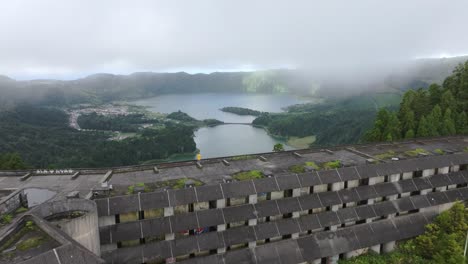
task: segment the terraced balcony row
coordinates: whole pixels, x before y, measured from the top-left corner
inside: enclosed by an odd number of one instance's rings
[[[142,263],[195,254],[199,257],[192,259],[188,263],[226,263],[276,263],[272,261],[277,257],[281,258],[281,263],[298,263],[322,258],[391,241],[401,240],[421,234],[429,220],[424,218],[424,214],[432,215],[436,212],[415,213],[385,220],[380,220],[370,223],[364,223],[342,228],[332,232],[321,231],[325,226],[344,225],[350,222],[374,218],[408,210],[415,210],[448,203],[468,198],[468,188],[461,188],[442,192],[438,192],[411,197],[402,198],[395,201],[389,201],[378,204],[361,206],[341,209],[336,212],[328,212],[280,220],[273,222],[260,223],[255,226],[245,226],[228,229],[222,232],[211,232],[175,240],[154,242],[134,247],[122,248],[103,257],[110,263]],[[221,255],[202,256],[209,254],[210,250],[244,244],[254,241],[259,241],[271,238],[281,237],[303,232],[307,235],[298,238],[294,241],[288,240],[277,241],[258,246],[253,249],[245,249],[231,250]],[[294,252],[287,253],[288,257],[277,255],[286,253],[282,245],[295,243]],[[270,251],[270,254],[265,255],[260,252],[272,247],[279,247],[280,251]],[[293,257],[297,248],[308,248],[300,251],[302,261]],[[257,260],[259,256],[263,256],[262,261]],[[318,231],[309,235],[312,230]],[[256,257],[257,261],[251,261]],[[285,257],[289,261],[284,261]]]
[[[169,233],[177,233],[189,230],[209,227],[267,217],[288,214],[295,212],[307,212],[311,210],[350,203],[358,203],[370,199],[413,192],[454,185],[465,186],[468,182],[468,171],[459,171],[446,174],[440,174],[422,178],[416,178],[387,183],[381,183],[374,185],[359,186],[354,188],[318,193],[314,193],[296,197],[290,197],[281,199],[264,201],[254,204],[248,204],[223,208],[204,210],[178,215],[116,224],[100,227],[101,244],[115,243],[120,241],[162,236]],[[421,203],[425,199],[412,197],[399,200],[410,201],[415,204]],[[394,203],[384,202],[376,204],[378,210],[384,210],[386,206]],[[336,213],[330,211],[317,214],[321,218],[330,217]],[[402,203],[396,208],[409,208],[409,203]],[[430,193],[436,199],[440,199],[440,193]],[[408,211],[413,209],[403,210]]]
[[[342,183],[350,181],[363,180],[375,177],[389,176],[396,174],[408,173],[433,169],[464,165],[468,164],[468,153],[446,155],[425,157],[417,159],[396,161],[391,163],[374,164],[351,167],[344,167],[338,169],[298,174],[288,173],[268,178],[210,185],[178,190],[170,190],[155,192],[113,197],[95,200],[97,204],[99,216],[108,216],[132,212],[185,205],[196,203],[213,201],[232,198],[245,197],[250,195],[261,194],[300,188],[304,188],[327,184]]]

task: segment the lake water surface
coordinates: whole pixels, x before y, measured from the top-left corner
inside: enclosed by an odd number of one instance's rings
[[[253,116],[241,116],[234,114],[222,112],[219,108],[230,106],[243,107],[266,112],[281,112],[283,108],[291,105],[309,102],[304,99],[298,98],[294,96],[283,94],[276,95],[260,94],[237,94],[215,93],[204,93],[202,94],[178,94],[166,95],[135,101],[133,103],[138,105],[147,106],[149,110],[162,113],[169,113],[180,110],[199,120],[211,118],[217,119],[229,123],[250,123],[256,118]],[[203,158],[259,153],[272,151],[273,145],[277,143],[281,143],[286,144],[283,140],[272,137],[266,133],[264,129],[254,127],[247,125],[222,125],[214,127],[206,127],[198,129],[195,133],[195,140],[197,147],[200,151]],[[285,145],[285,149],[293,149],[292,147]]]

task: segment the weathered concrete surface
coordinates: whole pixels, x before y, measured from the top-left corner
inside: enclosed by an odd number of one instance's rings
[[[80,212],[84,212],[84,215],[65,221],[60,221],[60,229],[63,231],[76,241],[89,250],[98,256],[100,256],[100,245],[97,209],[95,202],[90,200],[80,199],[67,199],[64,200],[45,203],[33,209],[31,213],[45,219],[65,213],[77,211]]]
[[[24,201],[25,197],[24,192],[21,188],[21,190],[17,190],[0,200],[0,215],[10,213],[14,211],[21,206]]]

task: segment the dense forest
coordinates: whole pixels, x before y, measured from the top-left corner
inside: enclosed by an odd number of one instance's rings
[[[239,107],[224,107],[220,109],[221,111],[235,114],[240,115],[244,115],[259,116],[263,113],[260,111],[255,110],[247,108]]]
[[[468,262],[463,255],[466,236],[468,229],[468,212],[462,203],[455,203],[451,209],[440,214],[433,223],[428,224],[424,234],[399,244],[396,250],[388,254],[379,255],[377,254],[371,254],[355,257],[348,260],[340,260],[339,264],[410,264],[462,264]]]
[[[278,136],[289,137],[293,136],[300,137],[315,135],[316,139],[313,145],[331,145],[355,143],[359,141],[367,130],[372,126],[372,122],[379,107],[395,107],[398,103],[401,97],[398,93],[366,93],[342,99],[327,100],[327,102],[316,104],[305,104],[290,106],[285,113],[264,113],[253,121],[254,125],[266,128],[270,133]]]
[[[26,166],[18,153],[6,153],[4,154],[0,154],[0,169],[3,170],[11,170],[24,169],[27,167]]]
[[[404,95],[397,111],[392,111],[384,108],[379,111],[375,120],[373,128],[365,134],[366,141],[388,141],[418,137],[443,136],[461,134],[468,134],[468,120],[467,116],[468,108],[468,61],[456,67],[451,76],[447,77],[441,86],[437,84],[433,84],[427,89],[409,90]]]
[[[149,120],[145,118],[143,114],[115,115],[111,116],[101,115],[94,112],[92,113],[79,116],[77,120],[80,128],[84,129],[105,130],[110,131],[133,132],[138,132],[142,124],[153,124],[159,122],[156,120]]]
[[[143,161],[168,158],[171,154],[194,152],[196,147],[193,137],[194,127],[170,122],[166,122],[161,129],[143,129],[134,137],[118,141],[111,141],[109,132],[95,131],[78,131],[68,127],[68,117],[66,113],[58,109],[26,105],[22,105],[10,110],[0,112],[0,154],[17,153],[28,166],[40,168],[89,167],[98,167],[131,165],[138,164]]]

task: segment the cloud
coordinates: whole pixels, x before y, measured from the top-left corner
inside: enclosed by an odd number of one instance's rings
[[[420,57],[431,57],[441,54],[468,54],[468,37],[466,33],[468,1],[399,0],[389,1],[286,1],[246,0],[226,1],[212,0],[182,1],[177,0],[159,1],[77,0],[73,1],[49,0],[16,0],[3,3],[0,18],[0,73],[19,77],[69,75],[76,75],[98,72],[126,73],[143,70],[162,71],[173,69],[242,69],[244,64],[252,68],[270,68],[286,66],[326,71],[345,71],[357,68],[373,68],[377,65],[385,65]]]

